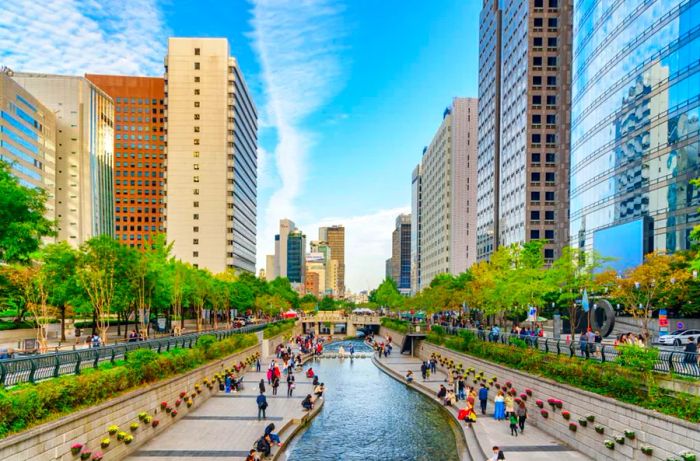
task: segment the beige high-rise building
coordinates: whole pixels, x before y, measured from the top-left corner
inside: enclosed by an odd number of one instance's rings
[[[56,159],[55,163],[56,177],[56,217],[58,221],[58,239],[76,246],[95,236],[104,234],[114,236],[113,164],[114,132],[114,108],[112,99],[96,86],[83,77],[27,73],[15,73],[13,79],[53,112],[56,120]]]
[[[169,38],[166,62],[166,75],[168,163],[167,175],[168,179],[167,236],[173,244],[173,253],[178,258],[216,273],[231,269],[250,272],[255,272],[256,244],[257,161],[257,112],[236,59],[230,56],[229,42],[223,38]]]
[[[267,281],[271,281],[276,278],[275,265],[275,255],[266,255],[265,277]]]
[[[419,277],[418,287],[411,287],[417,292],[428,286],[435,276],[442,273],[458,274],[467,269],[468,260],[474,262],[476,241],[473,234],[476,221],[476,210],[474,206],[475,190],[473,182],[476,159],[477,98],[455,98],[451,107],[447,108],[443,114],[443,120],[431,143],[424,151],[420,166],[414,172],[414,185],[416,173],[420,175],[420,187],[414,201],[414,212],[419,215],[419,225],[411,231],[417,241]]]
[[[46,203],[46,218],[52,220],[56,219],[55,206],[55,145],[56,129],[54,112],[45,106],[36,98],[10,77],[13,73],[10,69],[4,68],[0,70],[0,159],[10,164],[12,173],[17,177],[20,183],[28,187],[45,189],[48,196]]]
[[[290,233],[291,233],[297,230],[295,223],[289,219],[280,219],[279,226],[279,233],[275,235],[274,273],[273,279],[277,277],[287,277],[288,261],[288,240]]]
[[[321,227],[319,230],[319,240],[322,241],[327,242],[331,250],[331,261],[337,261],[337,287],[333,293],[342,298],[344,296],[345,288],[345,229],[341,224],[328,227]]]

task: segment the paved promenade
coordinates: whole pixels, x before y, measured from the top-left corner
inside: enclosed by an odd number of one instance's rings
[[[275,433],[279,432],[283,443],[287,442],[288,435],[294,430],[300,420],[308,414],[301,406],[302,399],[312,392],[313,387],[310,379],[300,372],[295,373],[296,385],[293,397],[287,397],[286,375],[283,374],[277,396],[272,396],[272,387],[266,384],[266,396],[268,401],[267,420],[258,420],[256,398],[259,393],[258,382],[263,378],[272,358],[266,358],[262,363],[262,372],[249,372],[244,375],[243,388],[241,392],[226,394],[221,392],[211,397],[192,412],[188,412],[175,424],[140,448],[128,461],[167,461],[193,459],[198,461],[243,460],[263,433],[266,426],[272,422],[276,425]],[[320,400],[313,412],[320,408]],[[273,453],[279,449],[275,446]]]
[[[494,407],[492,399],[488,404],[486,417],[480,414],[479,403],[477,399],[477,422],[473,425],[475,431],[471,434],[467,426],[461,423],[468,443],[476,437],[483,450],[490,455],[492,446],[498,446],[504,451],[507,461],[560,461],[564,459],[573,461],[591,459],[560,443],[539,429],[526,423],[524,433],[517,436],[511,436],[508,421],[495,421],[492,415]],[[429,393],[435,400],[440,384],[446,384],[447,375],[438,369],[437,373],[433,375],[426,381],[422,380],[420,371],[421,361],[417,358],[399,354],[400,346],[395,345],[393,354],[387,358],[380,358],[378,362],[404,377],[408,370],[413,370],[414,382],[410,385]],[[491,389],[488,396],[493,399],[494,393]],[[450,408],[451,412],[456,415],[457,408]],[[465,401],[459,401],[458,406],[462,407]],[[483,461],[477,458],[473,461]]]

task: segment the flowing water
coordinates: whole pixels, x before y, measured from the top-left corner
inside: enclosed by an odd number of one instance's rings
[[[395,380],[377,368],[369,358],[356,359],[322,359],[314,361],[311,365],[326,386],[324,406],[305,431],[295,438],[286,452],[287,461],[330,461],[413,460],[458,461],[452,420],[430,399]],[[369,348],[360,341],[352,341],[356,352],[369,352]],[[325,350],[336,351],[341,344],[347,352],[350,341],[331,344]]]

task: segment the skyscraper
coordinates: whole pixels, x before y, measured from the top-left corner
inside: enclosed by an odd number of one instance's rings
[[[417,287],[412,287],[413,291],[419,291],[428,286],[435,276],[442,273],[458,273],[467,269],[467,255],[476,251],[467,247],[475,244],[466,233],[475,225],[476,217],[473,207],[468,207],[474,191],[470,186],[471,175],[469,168],[476,168],[476,146],[477,102],[476,98],[454,98],[452,106],[444,110],[442,122],[429,146],[424,149],[420,165],[413,172],[413,212],[418,214],[418,226],[411,229],[414,244],[413,253],[417,255]]]
[[[700,94],[700,37],[697,32],[700,2],[676,0],[643,2],[639,1],[605,4],[576,0],[574,20],[575,40],[573,54],[571,144],[571,246],[587,250],[595,249],[607,256],[618,257],[613,263],[620,269],[639,264],[644,254],[653,251],[676,251],[690,248],[690,231],[699,221],[700,192],[688,180],[699,176],[700,122],[697,105]]]
[[[412,201],[411,224],[411,294],[416,294],[420,289],[421,284],[420,257],[420,237],[422,230],[420,216],[421,218],[421,167],[419,163],[414,169],[412,173]],[[425,154],[426,147],[423,151]]]
[[[5,68],[0,70],[0,159],[10,164],[12,173],[17,177],[20,183],[28,187],[44,189],[48,195],[46,203],[46,217],[51,220],[56,219],[55,183],[56,179],[55,162],[55,149],[56,129],[54,112],[45,106],[36,98],[11,78],[12,71]]]
[[[228,40],[221,38],[169,38],[166,62],[166,87],[168,146],[168,215],[167,238],[173,242],[173,251],[176,257],[213,272],[221,272],[227,269],[254,272],[256,251],[257,155],[257,112],[236,59],[230,56]]]
[[[507,245],[541,239],[545,240],[544,257],[547,262],[553,261],[568,242],[568,202],[570,71],[572,31],[572,0],[485,0],[480,19],[480,90],[478,185],[478,259],[487,259],[498,245]]]
[[[166,160],[164,122],[164,79],[157,77],[142,77],[86,74],[86,78],[110,96],[115,104],[114,173],[115,237],[123,243],[133,247],[147,247],[152,245],[155,235],[165,232],[165,164]]]
[[[400,292],[406,294],[410,294],[411,270],[411,214],[401,214],[396,219],[396,225],[392,235],[392,255],[390,259],[390,271],[388,275],[395,281]]]
[[[28,73],[15,73],[12,78],[55,114],[56,124],[56,195],[56,217],[58,221],[58,240],[77,246],[94,236],[106,234],[114,237],[113,153],[114,143],[114,110],[113,101],[107,94],[83,77]]]
[[[304,277],[306,261],[306,236],[300,231],[296,229],[289,233],[287,240],[287,262],[286,275],[291,284],[304,284]]]
[[[288,259],[288,236],[297,229],[294,222],[286,218],[279,221],[279,233],[275,237],[274,271],[273,279],[277,277],[287,277]]]
[[[344,297],[345,287],[345,229],[341,224],[328,227],[321,227],[319,230],[319,240],[327,242],[331,250],[331,260],[337,261],[337,291],[336,295],[340,297]]]

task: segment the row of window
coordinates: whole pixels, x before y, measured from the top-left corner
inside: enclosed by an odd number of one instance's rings
[[[550,67],[556,67],[557,65],[557,57],[555,56],[548,56],[546,59],[547,66]],[[544,61],[542,56],[533,56],[533,66],[538,67],[542,67]]]
[[[127,213],[164,213],[164,208],[134,207],[125,207],[115,206],[115,212],[118,213],[122,212]]]
[[[149,126],[137,125],[120,125],[115,125],[115,130],[120,131],[149,131]],[[158,123],[158,118],[152,118],[152,123]],[[164,123],[164,118],[160,118],[160,123]],[[150,123],[150,121],[146,119],[145,123]],[[153,131],[157,131],[154,129],[157,127],[153,127]]]
[[[154,108],[150,110],[148,108],[134,107],[129,108],[127,107],[115,106],[115,113],[130,113],[135,114],[133,113],[150,114],[148,113],[155,114],[164,114],[164,109],[158,109]]]
[[[115,170],[115,176],[120,177],[118,176],[133,177],[158,177],[163,178],[165,173],[161,172],[141,171],[142,170],[135,171],[133,170],[129,171]]]
[[[151,122],[153,123],[157,123],[158,118],[146,116],[147,117],[137,116],[133,116],[129,117],[128,115],[120,116],[122,115],[116,115],[116,121],[121,122],[130,122],[134,123],[136,122],[143,123],[147,123]],[[161,118],[161,124],[166,118]]]
[[[531,221],[539,221],[541,218],[541,211],[537,210],[531,210],[530,213],[530,217]],[[555,219],[555,212],[551,210],[546,210],[544,213],[544,217],[545,221],[554,221]]]
[[[534,144],[541,144],[542,137],[541,134],[537,133],[532,133],[531,136],[531,143]],[[551,133],[545,135],[545,143],[549,145],[550,144],[555,144],[556,142],[556,135]]]
[[[144,154],[140,153],[137,154],[133,153],[129,153],[131,154],[116,152],[114,157],[121,158],[132,158],[132,159],[136,158],[141,159],[145,156],[146,160],[150,158],[157,159],[155,158],[163,159],[167,158],[167,156],[163,154],[155,155],[157,154],[153,153],[151,157],[148,156],[152,154],[147,153]]]
[[[148,216],[143,217],[139,216],[121,216],[117,215],[114,220],[117,222],[122,222],[126,223],[129,222],[133,223],[136,222],[140,223],[142,222],[149,223],[149,218]],[[164,218],[161,216],[158,217],[154,216],[150,217],[150,222],[154,223],[159,222],[164,222]]]
[[[120,185],[130,185],[135,186],[133,185],[144,186],[154,186],[158,185],[157,181],[139,180],[121,180],[117,179],[116,181],[115,179],[115,185],[119,186]],[[162,186],[164,185],[162,181],[161,181],[159,185]]]
[[[135,98],[117,97],[115,100],[116,103],[131,104],[144,104],[149,105],[149,98]],[[158,105],[156,104],[164,105],[164,99],[157,100],[159,99],[150,99],[150,105]]]
[[[545,175],[545,182],[555,182],[556,175],[555,172],[546,172]],[[541,180],[541,173],[539,172],[531,172],[531,181],[534,182],[540,182]]]
[[[534,17],[533,20],[533,27],[536,28],[540,28],[544,27],[544,18],[540,17]],[[547,27],[552,28],[557,28],[558,26],[558,18],[556,17],[549,17],[551,18],[547,18]]]
[[[163,164],[160,162],[155,162],[151,163],[147,162],[140,162],[134,163],[115,161],[115,167],[129,167],[133,168],[135,167],[142,168],[142,167],[149,168],[147,167],[156,168],[161,168]],[[150,158],[148,154],[146,154],[146,158]]]
[[[123,203],[128,203],[135,204],[133,203],[143,204],[141,203],[147,204],[151,203],[154,204],[159,203],[163,203],[162,199],[157,202],[155,198],[150,199],[146,198],[142,198],[134,199],[135,198],[128,199],[124,198]],[[122,203],[122,198],[115,198],[115,203]]]
[[[552,106],[556,105],[556,95],[547,95],[545,100],[547,106]],[[532,104],[538,106],[542,105],[542,96],[540,95],[533,95],[532,98]]]
[[[155,189],[150,189],[150,194],[149,193],[149,189],[129,189],[131,190],[123,189],[115,189],[115,195],[143,195],[155,195],[159,195],[163,196],[166,195],[163,190],[158,191],[157,193]]]
[[[123,135],[119,134],[115,134],[115,139],[120,140],[122,139],[127,140],[131,139],[132,140],[142,140],[149,141],[149,135],[129,135],[125,134]],[[155,141],[157,140],[164,141],[164,135],[160,136],[154,135],[150,135],[150,140]],[[123,146],[126,147],[126,144]]]

